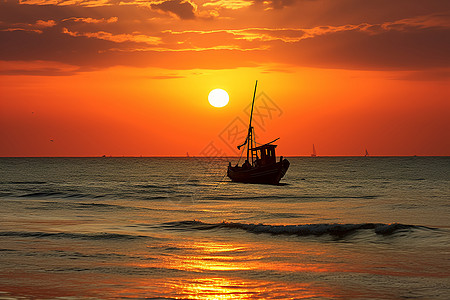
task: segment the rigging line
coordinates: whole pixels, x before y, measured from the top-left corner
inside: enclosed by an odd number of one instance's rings
[[[239,159],[237,163],[238,166],[239,164],[239,163],[243,155],[243,153],[245,149],[245,148],[246,147],[242,148],[241,153]]]
[[[225,173],[222,178],[216,185],[213,189],[213,191],[221,184],[227,175],[227,173]],[[243,153],[245,149],[245,148],[246,147],[242,148],[241,152],[237,165],[239,165],[239,163],[243,155]]]

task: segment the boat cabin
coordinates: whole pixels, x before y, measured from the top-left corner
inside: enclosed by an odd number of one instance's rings
[[[261,166],[268,165],[276,163],[276,160],[275,149],[277,145],[268,144],[260,146],[251,149],[252,153],[252,157],[256,157],[255,164],[257,166]]]

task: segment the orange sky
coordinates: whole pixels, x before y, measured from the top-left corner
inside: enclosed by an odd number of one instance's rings
[[[259,80],[255,129],[259,142],[266,142],[280,136],[278,155],[310,155],[313,142],[319,155],[362,155],[366,147],[371,155],[450,155],[450,2],[434,0],[341,0],[275,0],[271,1],[223,0],[184,1],[180,0],[66,0],[7,0],[0,3],[0,156],[136,156],[203,155],[212,146],[229,155],[234,154],[235,146],[244,141],[230,134],[248,122],[247,109],[252,97],[255,79]],[[229,93],[230,101],[226,107],[214,108],[207,101],[208,92],[215,88],[223,88]]]

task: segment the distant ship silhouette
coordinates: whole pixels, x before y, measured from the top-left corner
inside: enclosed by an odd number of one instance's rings
[[[313,145],[313,150],[311,156],[312,157],[316,157],[317,156],[316,151],[314,144]]]
[[[247,148],[247,156],[245,161],[242,166],[238,166],[239,162],[235,167],[231,166],[231,162],[228,164],[227,175],[234,182],[252,183],[269,184],[278,184],[287,171],[290,165],[289,161],[281,156],[279,162],[276,161],[275,149],[278,145],[271,144],[280,138],[278,138],[270,142],[257,147],[256,144],[254,131],[254,127],[252,127],[252,119],[257,85],[257,81],[256,81],[252,103],[248,132],[247,136],[243,144],[236,147],[239,149],[244,146]]]

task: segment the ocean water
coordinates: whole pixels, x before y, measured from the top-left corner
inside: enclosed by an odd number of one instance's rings
[[[336,158],[318,157],[314,158],[289,158],[291,165],[280,186],[232,183],[225,176],[227,162],[205,158],[0,158],[0,299],[257,299],[450,299],[450,157],[357,157]]]

